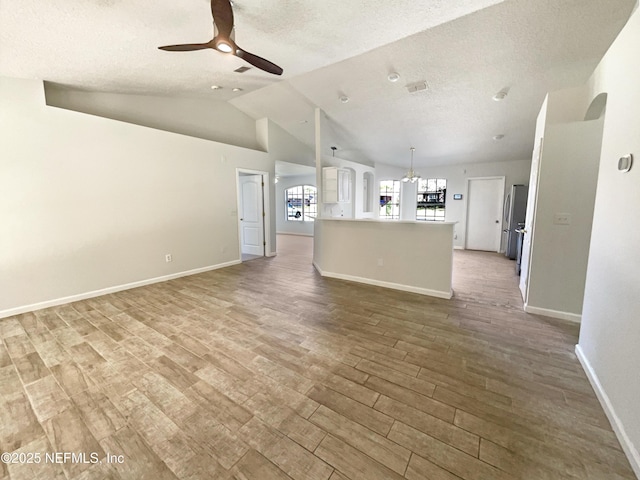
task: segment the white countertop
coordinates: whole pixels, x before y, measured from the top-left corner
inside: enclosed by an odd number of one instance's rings
[[[333,221],[362,222],[376,223],[385,224],[407,224],[428,225],[432,226],[449,225],[454,225],[459,222],[451,222],[429,221],[405,220],[385,220],[374,218],[360,218],[356,219],[343,217],[318,217],[314,220]]]

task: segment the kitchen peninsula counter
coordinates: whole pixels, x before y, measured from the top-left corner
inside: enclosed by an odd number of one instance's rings
[[[436,222],[366,219],[350,219],[342,217],[325,217],[316,219],[314,230],[314,265],[321,275],[375,285],[448,299],[452,297],[452,285],[453,241],[455,222]]]

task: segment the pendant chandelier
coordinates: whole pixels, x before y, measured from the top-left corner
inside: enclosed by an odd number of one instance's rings
[[[413,166],[413,157],[415,149],[414,147],[410,147],[411,157],[410,169],[409,170],[406,175],[402,178],[402,181],[406,183],[407,182],[415,183],[417,180],[421,178],[421,176],[414,171]]]

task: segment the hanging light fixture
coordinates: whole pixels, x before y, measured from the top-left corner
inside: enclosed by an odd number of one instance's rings
[[[410,147],[411,155],[411,159],[410,168],[406,175],[403,177],[402,181],[406,183],[407,182],[415,183],[417,180],[421,178],[421,176],[414,171],[413,168],[413,157],[415,149],[414,147]]]

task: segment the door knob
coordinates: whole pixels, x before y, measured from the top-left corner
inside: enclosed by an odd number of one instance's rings
[[[499,222],[499,220],[496,220],[495,223],[498,224]]]
[[[241,218],[240,217],[240,221],[243,221],[245,219]]]

